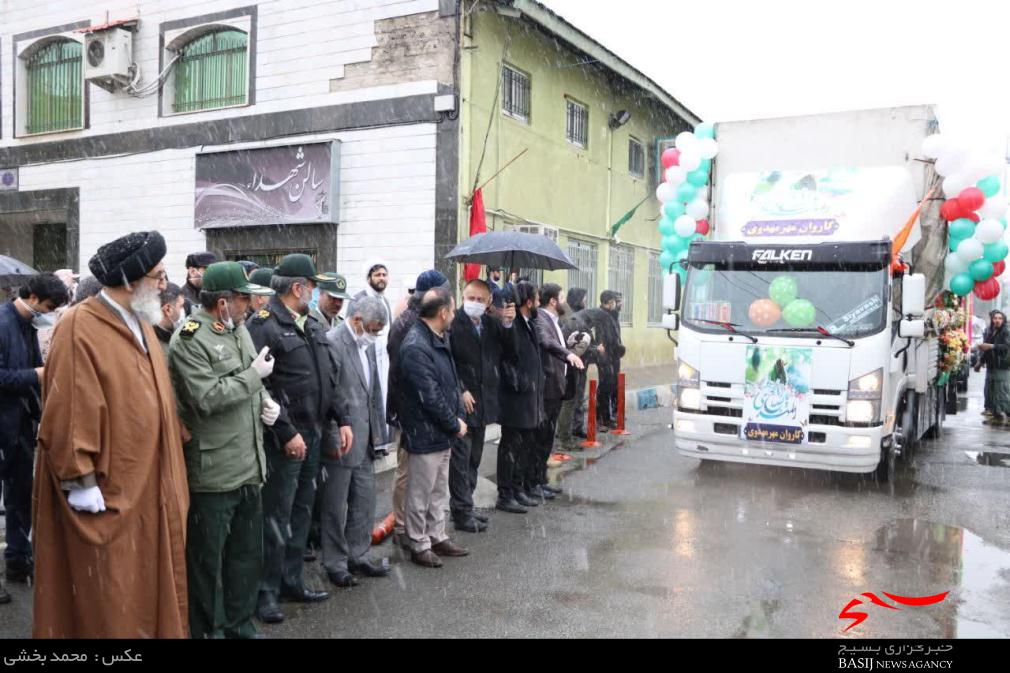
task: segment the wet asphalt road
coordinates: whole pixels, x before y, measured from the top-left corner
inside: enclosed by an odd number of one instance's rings
[[[373,549],[374,555],[391,557],[391,577],[361,580],[360,587],[334,590],[329,602],[308,606],[284,604],[288,617],[284,624],[262,628],[271,637],[836,637],[852,622],[837,617],[844,606],[864,592],[918,597],[950,591],[940,604],[891,610],[862,599],[868,618],[844,637],[1010,637],[1010,432],[981,427],[977,391],[968,410],[948,419],[942,438],[924,445],[893,486],[880,486],[870,477],[728,464],[700,467],[696,460],[678,456],[672,448],[669,408],[636,413],[629,422],[635,433],[605,450],[579,455],[555,476],[566,492],[559,500],[523,516],[493,512],[489,533],[453,535],[473,552],[465,559],[447,559],[442,570],[416,567],[387,541]],[[12,586],[17,605],[0,606],[0,635],[27,636],[27,589]],[[390,474],[380,475],[379,510],[388,510]],[[317,563],[306,574],[319,587],[327,585]],[[484,466],[493,465],[492,445]]]

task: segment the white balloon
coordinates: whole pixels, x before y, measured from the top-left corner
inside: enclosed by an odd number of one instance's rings
[[[690,148],[694,148],[697,143],[698,139],[691,131],[685,131],[678,134],[675,139],[675,147],[682,152],[683,152]]]
[[[1008,201],[1003,197],[995,196],[987,199],[981,208],[977,211],[980,217],[987,218],[993,218],[998,219],[1006,217],[1008,208]]]
[[[946,154],[936,160],[935,167],[936,172],[945,177],[951,176],[964,166],[965,160],[963,156],[952,154]]]
[[[949,199],[956,198],[962,190],[974,184],[974,182],[960,173],[955,173],[943,179],[943,193]]]
[[[656,189],[656,196],[659,201],[663,203],[673,200],[676,196],[676,191],[675,187],[663,181]]]
[[[938,158],[947,144],[947,139],[939,133],[925,137],[921,147],[923,155],[929,158]]]
[[[956,252],[950,252],[945,259],[945,269],[948,274],[952,276],[963,272],[967,270],[967,266],[960,258]]]
[[[695,196],[695,200],[700,200],[705,202],[709,202],[709,188],[708,184],[698,188]]]
[[[701,220],[706,218],[709,213],[709,204],[704,200],[696,198],[686,205],[686,214],[695,220]],[[1000,232],[1002,233],[1002,228],[1000,228]]]
[[[690,150],[682,150],[679,159],[679,166],[683,168],[688,172],[693,171],[700,167],[702,158],[696,149],[693,146]]]
[[[688,237],[696,233],[697,227],[695,220],[690,216],[685,214],[678,217],[674,222],[675,233],[683,238]]]
[[[969,237],[961,242],[958,246],[956,252],[961,261],[966,265],[970,265],[974,261],[982,257],[983,253],[983,243],[979,240],[973,237]]]
[[[702,138],[697,141],[697,151],[703,159],[713,159],[718,153],[718,143],[712,138]]]
[[[982,219],[976,226],[974,235],[981,243],[986,244],[994,243],[1002,239],[1004,230],[1000,222],[995,219]]]
[[[665,178],[666,182],[676,187],[685,181],[688,171],[682,166],[676,165],[668,168],[665,173]]]

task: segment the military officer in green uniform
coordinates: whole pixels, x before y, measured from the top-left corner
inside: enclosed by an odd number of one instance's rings
[[[328,330],[338,326],[343,322],[343,318],[339,315],[343,307],[344,301],[352,298],[347,292],[347,283],[343,276],[335,272],[326,272],[319,274],[328,279],[319,282],[317,286],[319,292],[318,307],[312,310],[311,314]]]
[[[272,374],[273,360],[265,347],[258,355],[244,323],[251,296],[274,294],[270,289],[249,282],[238,262],[220,262],[207,266],[199,298],[200,304],[171,339],[170,368],[181,417],[192,436],[184,448],[190,494],[186,555],[188,576],[190,632],[193,638],[253,638],[259,635],[252,621],[262,569],[263,539],[263,514],[261,491],[267,472],[261,423],[272,426],[281,410],[264,388],[263,379]]]

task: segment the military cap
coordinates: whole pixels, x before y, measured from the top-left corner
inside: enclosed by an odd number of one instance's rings
[[[185,261],[186,268],[198,268],[207,267],[217,261],[217,258],[215,253],[208,251],[203,251],[189,254]]]
[[[246,277],[242,266],[237,262],[216,262],[207,267],[203,277],[203,291],[212,292],[232,291],[246,294],[263,295],[274,295],[274,290],[250,282]]]
[[[285,256],[274,270],[274,275],[284,277],[303,277],[318,282],[328,280],[326,276],[321,275],[316,272],[315,266],[308,254],[294,253]]]
[[[320,275],[327,276],[327,280],[320,281],[318,286],[321,291],[327,292],[331,297],[345,299],[350,299],[351,297],[347,292],[347,286],[345,278],[341,275],[335,272],[325,272]]]
[[[266,287],[270,286],[271,279],[274,273],[273,267],[260,267],[251,273],[248,280],[252,283]]]

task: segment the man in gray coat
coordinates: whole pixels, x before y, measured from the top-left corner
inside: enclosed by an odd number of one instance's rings
[[[323,436],[322,457],[325,479],[321,526],[323,564],[332,583],[341,587],[351,587],[358,583],[352,573],[373,577],[388,575],[388,567],[371,562],[367,557],[375,514],[375,477],[372,462],[376,456],[375,448],[383,442],[385,419],[381,383],[376,357],[375,341],[387,325],[387,309],[380,297],[364,296],[351,302],[346,320],[326,332],[335,365],[337,387],[342,393],[343,417],[351,420],[353,439],[350,446],[341,445],[339,427],[332,423]]]

